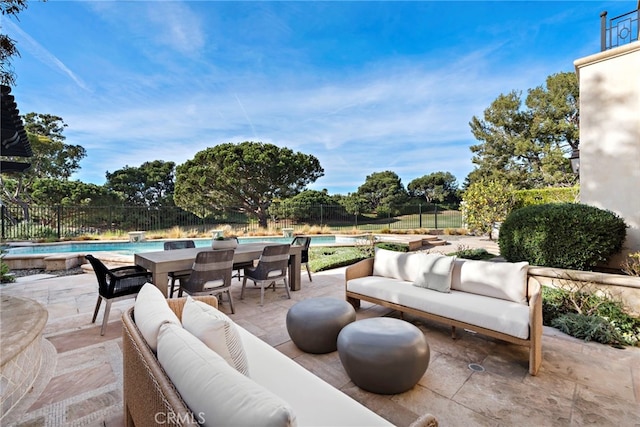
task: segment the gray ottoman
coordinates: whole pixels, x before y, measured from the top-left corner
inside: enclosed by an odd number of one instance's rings
[[[290,308],[286,317],[286,324],[289,335],[298,348],[306,352],[319,354],[332,352],[337,349],[337,337],[343,327],[348,324],[355,321],[356,317],[355,311],[351,304],[339,299],[322,297],[308,299],[297,303]]]
[[[391,318],[371,318],[352,323],[343,328],[338,337],[337,345],[340,359],[347,373],[351,379],[358,387],[371,392],[381,394],[395,394],[404,392],[412,388],[420,379],[428,367],[430,359],[430,350],[423,333],[415,326],[405,321]]]

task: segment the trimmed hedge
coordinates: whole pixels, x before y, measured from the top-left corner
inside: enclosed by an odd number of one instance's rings
[[[613,212],[582,204],[566,203],[552,203],[528,206],[511,212],[500,227],[499,242],[501,254],[509,262],[528,261],[531,265],[581,270],[588,270],[607,259],[621,249],[626,235],[626,223]]]
[[[514,209],[519,209],[526,206],[553,203],[576,203],[579,193],[579,186],[575,186],[573,187],[560,187],[520,190],[514,191]]]

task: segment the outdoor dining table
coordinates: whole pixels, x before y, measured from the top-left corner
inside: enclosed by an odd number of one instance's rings
[[[153,284],[167,296],[168,292],[168,273],[171,272],[190,270],[198,252],[212,249],[209,247],[194,248],[162,251],[135,253],[135,264],[144,268],[152,273]],[[298,291],[301,287],[301,246],[292,245],[290,249],[289,280],[289,286],[292,291]],[[277,243],[268,243],[255,243],[241,244],[236,247],[234,254],[234,264],[239,263],[248,262],[259,258],[262,252],[265,247]]]

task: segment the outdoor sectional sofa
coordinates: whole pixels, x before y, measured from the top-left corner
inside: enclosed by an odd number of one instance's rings
[[[537,279],[528,274],[528,264],[524,262],[516,263],[468,260],[443,255],[420,252],[402,253],[376,248],[375,256],[346,268],[346,298],[357,310],[363,300],[452,326],[452,333],[455,337],[455,327],[462,328],[513,343],[529,347],[529,374],[536,375],[541,364],[542,316],[541,286]]]
[[[393,425],[386,420],[313,374],[289,358],[233,322],[225,315],[217,310],[217,300],[213,297],[167,299],[152,285],[148,284],[143,287],[133,307],[123,314],[123,386],[125,422],[127,426],[184,425],[270,425],[362,426]],[[186,316],[188,310],[197,314],[191,321],[197,320],[196,330],[189,333]],[[438,425],[433,417],[425,413],[419,425]],[[201,332],[212,325],[218,329],[207,336]],[[224,341],[224,351],[209,348]],[[213,310],[217,313],[213,322],[209,316]],[[240,341],[232,342],[234,333]]]

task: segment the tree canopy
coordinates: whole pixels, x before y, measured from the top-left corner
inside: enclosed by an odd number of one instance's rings
[[[86,155],[86,151],[82,146],[66,144],[63,132],[66,125],[61,117],[48,114],[40,114],[31,112],[24,116],[25,128],[34,155],[30,159],[31,167],[16,177],[10,177],[4,174],[0,174],[0,187],[6,200],[13,202],[26,207],[31,200],[31,193],[34,183],[41,179],[47,179],[68,180],[71,175],[81,167],[79,163]]]
[[[110,190],[120,195],[126,204],[137,206],[173,206],[173,195],[175,186],[174,179],[175,163],[171,161],[167,162],[159,160],[154,161],[145,162],[139,167],[134,167],[126,166],[111,173],[107,170],[105,187]]]
[[[470,124],[472,133],[481,143],[470,147],[473,154],[472,162],[477,166],[467,177],[467,184],[484,179],[505,181],[519,189],[538,188],[551,186],[574,185],[577,178],[572,171],[566,154],[579,146],[579,92],[578,81],[575,73],[559,73],[547,77],[545,86],[529,89],[523,109],[521,94],[516,91],[499,95],[484,112],[483,119],[474,116]]]
[[[34,183],[32,191],[32,197],[37,203],[42,205],[85,206],[110,206],[114,204],[120,204],[121,201],[116,194],[108,190],[105,186],[87,183],[82,182],[78,180],[73,181],[46,178],[37,180]]]
[[[267,222],[267,210],[273,200],[291,197],[303,190],[307,184],[314,182],[325,173],[316,157],[271,144],[247,141],[238,144],[227,143],[208,148],[197,153],[194,158],[177,167],[174,199],[176,204],[184,209],[200,215],[231,209],[235,209],[257,217],[260,225],[266,228]]]
[[[389,171],[382,172],[375,172],[366,177],[365,183],[360,186],[357,190],[357,195],[366,201],[368,210],[375,211],[379,215],[395,212],[395,207],[407,201],[408,195],[399,177],[395,172]]]
[[[407,189],[412,197],[424,198],[428,203],[443,202],[457,202],[458,185],[457,180],[454,175],[449,172],[444,172],[441,171],[432,173],[413,180],[409,183]]]

